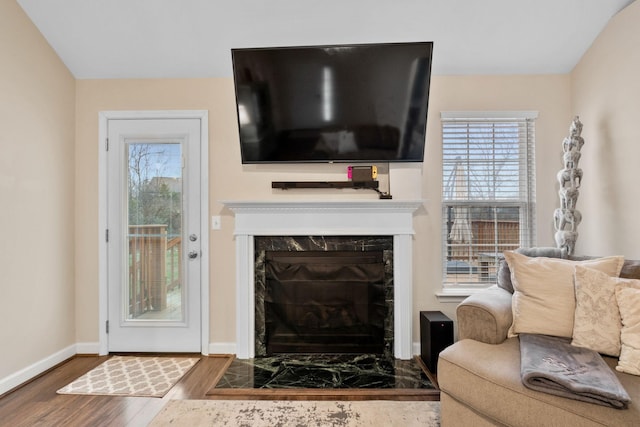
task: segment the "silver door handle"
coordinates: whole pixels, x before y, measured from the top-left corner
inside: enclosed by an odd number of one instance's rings
[[[198,257],[198,251],[192,250],[194,251],[190,251],[188,254],[189,259],[194,259]]]

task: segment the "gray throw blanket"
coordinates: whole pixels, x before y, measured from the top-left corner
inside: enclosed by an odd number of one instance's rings
[[[611,369],[596,351],[571,345],[568,339],[532,334],[520,334],[521,366],[521,378],[525,386],[531,389],[573,399],[602,405],[618,409],[627,409],[630,397]]]

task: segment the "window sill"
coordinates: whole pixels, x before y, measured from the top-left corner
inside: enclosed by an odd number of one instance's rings
[[[460,287],[452,288],[444,288],[439,292],[435,293],[437,298],[440,303],[460,303],[469,296],[486,290],[489,286],[485,287],[481,287],[467,288]]]

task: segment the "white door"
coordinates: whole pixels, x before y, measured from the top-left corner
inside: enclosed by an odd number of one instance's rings
[[[108,146],[107,157],[107,226],[108,350],[130,352],[199,352],[201,348],[201,238],[200,119],[120,119],[107,121]]]

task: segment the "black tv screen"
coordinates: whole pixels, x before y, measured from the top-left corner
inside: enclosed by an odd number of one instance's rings
[[[232,49],[234,79],[242,159],[242,163],[323,162],[423,162],[433,43],[429,42],[398,43],[294,47]]]

